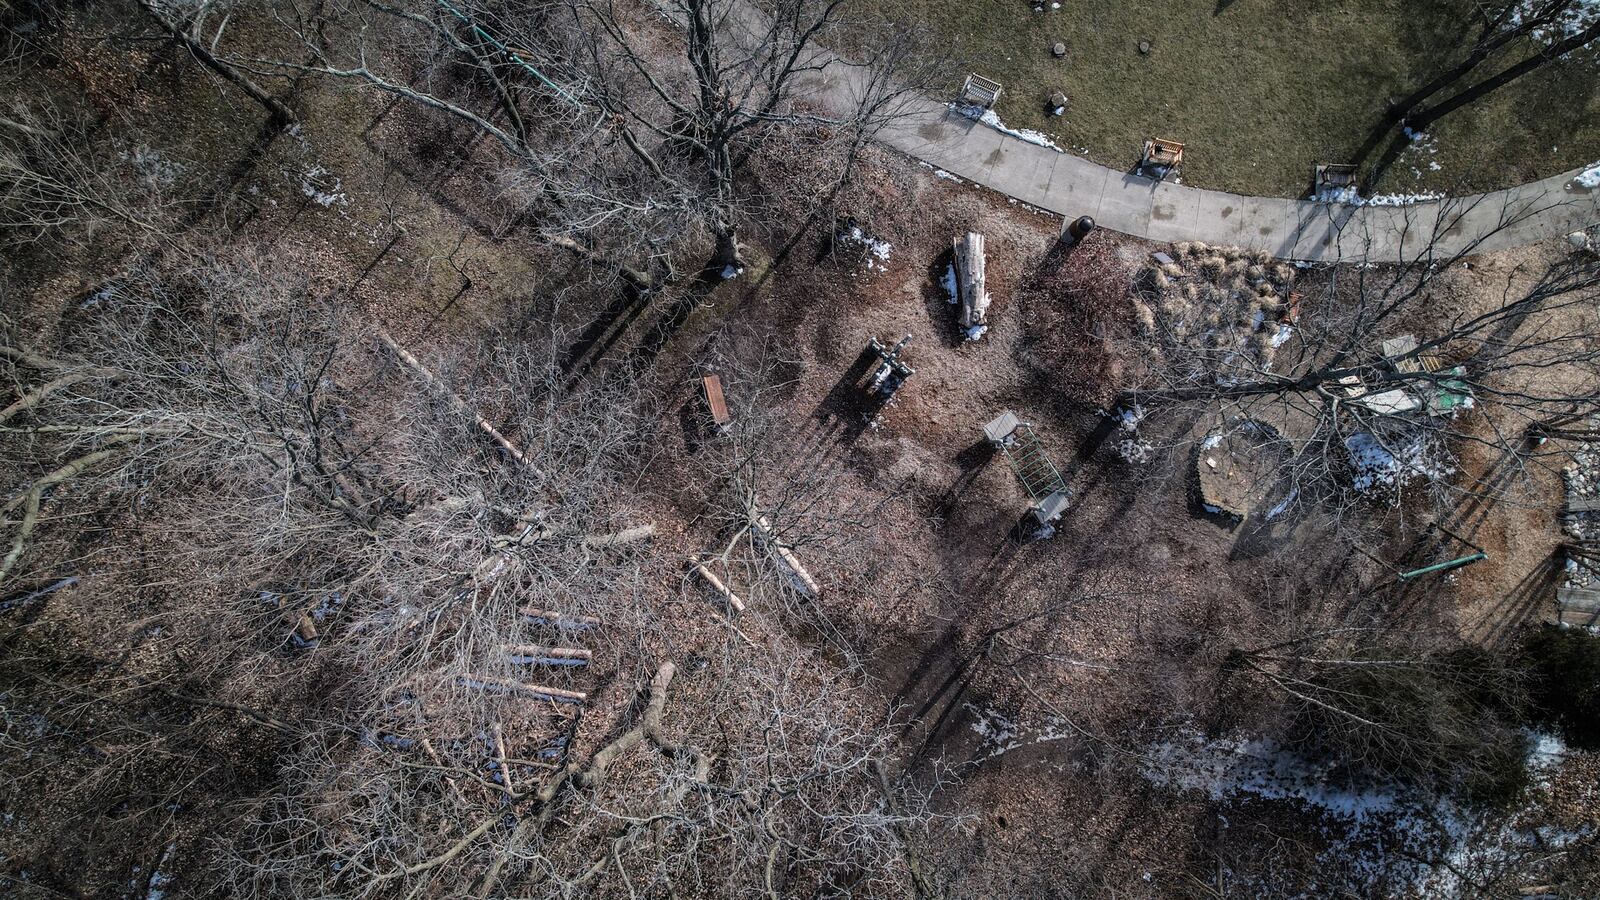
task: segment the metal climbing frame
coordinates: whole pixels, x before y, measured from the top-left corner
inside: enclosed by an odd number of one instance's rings
[[[1040,501],[1054,493],[1067,494],[1067,486],[1059,471],[1046,453],[1042,443],[1030,425],[1026,423],[1019,423],[1007,439],[1001,443],[1001,447],[1014,471],[1034,500]]]

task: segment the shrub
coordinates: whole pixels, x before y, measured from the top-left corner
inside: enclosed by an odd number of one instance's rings
[[[1600,749],[1600,638],[1581,630],[1544,627],[1529,633],[1523,643],[1520,662],[1526,671],[1534,720],[1556,729],[1569,745],[1586,749]]]

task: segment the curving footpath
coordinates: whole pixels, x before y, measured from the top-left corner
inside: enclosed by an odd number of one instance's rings
[[[1102,227],[1157,241],[1196,240],[1264,250],[1282,259],[1312,262],[1358,259],[1396,263],[1429,253],[1429,237],[1438,234],[1432,256],[1506,249],[1558,237],[1600,222],[1600,191],[1578,187],[1572,182],[1581,169],[1502,191],[1395,206],[1361,206],[1239,195],[1165,183],[1114,170],[1073,155],[1024,141],[952,111],[946,104],[926,98],[905,101],[895,118],[878,133],[878,140],[922,162],[1069,219],[1088,214]],[[813,80],[814,99],[835,109],[857,95],[861,69],[833,64]]]

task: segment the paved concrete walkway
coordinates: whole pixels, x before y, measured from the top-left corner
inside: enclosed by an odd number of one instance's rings
[[[878,135],[884,143],[914,158],[1037,207],[1070,218],[1089,215],[1102,227],[1159,241],[1195,240],[1262,249],[1279,258],[1317,262],[1362,258],[1383,263],[1417,258],[1437,232],[1436,256],[1504,249],[1554,238],[1600,222],[1600,190],[1579,189],[1571,182],[1580,169],[1507,190],[1396,207],[1329,204],[1279,198],[1253,197],[1156,182],[1013,137],[960,114],[932,99],[915,99]],[[828,73],[814,79],[814,90],[825,105],[839,104],[852,94],[861,70],[830,65]]]

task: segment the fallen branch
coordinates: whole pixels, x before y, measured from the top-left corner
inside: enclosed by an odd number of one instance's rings
[[[463,687],[481,690],[498,691],[516,695],[525,695],[556,702],[575,703],[582,703],[586,701],[586,693],[540,685],[528,684],[490,678],[475,678],[463,676],[457,678],[457,684]]]
[[[817,583],[810,575],[797,558],[777,537],[765,516],[759,516],[755,524],[755,529],[765,542],[773,548],[783,562],[799,580],[804,591],[813,599],[820,595],[820,589]]]
[[[719,594],[723,597],[727,604],[736,612],[743,613],[745,609],[745,605],[739,597],[719,578],[700,562],[691,560],[691,571],[697,575]]]
[[[384,331],[380,329],[378,335],[381,342],[430,386],[450,400],[456,407],[472,418],[476,425],[516,460],[540,478],[546,478],[545,474],[512,442],[479,413],[473,409],[454,391],[441,383],[432,372]]]
[[[31,408],[56,391],[95,377],[94,373],[80,372],[66,375],[48,382],[30,392],[0,411],[0,423],[4,423],[17,414]]]

